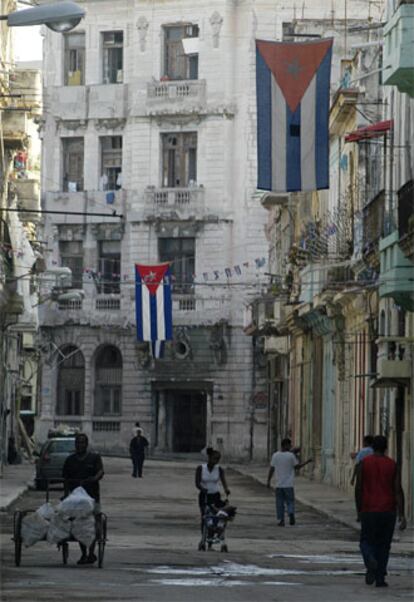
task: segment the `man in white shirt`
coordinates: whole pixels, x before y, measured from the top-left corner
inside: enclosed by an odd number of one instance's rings
[[[272,456],[266,486],[270,488],[270,484],[273,474],[276,473],[276,487],[275,491],[276,501],[276,510],[278,526],[284,526],[285,503],[289,517],[289,525],[295,525],[294,496],[294,482],[295,472],[313,460],[309,459],[305,462],[300,464],[298,459],[295,454],[291,450],[291,441],[288,437],[281,441],[281,451],[277,451]]]

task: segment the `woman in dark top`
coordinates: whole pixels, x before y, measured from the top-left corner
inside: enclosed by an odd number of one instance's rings
[[[145,458],[145,451],[148,446],[148,442],[146,438],[142,435],[142,429],[138,428],[136,436],[131,439],[129,449],[133,465],[132,477],[136,478],[137,476],[142,479],[143,466]]]

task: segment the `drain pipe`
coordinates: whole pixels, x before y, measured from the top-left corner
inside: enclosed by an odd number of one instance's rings
[[[256,342],[256,338],[254,335],[252,338],[253,355],[252,368],[252,389],[250,405],[250,411],[249,434],[249,461],[253,461],[254,439],[254,432],[255,410],[255,402],[256,376],[256,357],[257,353]]]

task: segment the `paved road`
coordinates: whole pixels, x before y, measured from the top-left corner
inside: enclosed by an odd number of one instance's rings
[[[69,562],[65,568],[56,549],[43,542],[23,551],[21,568],[13,565],[13,548],[10,538],[12,509],[1,516],[3,549],[2,600],[6,602],[37,600],[48,601],[114,602],[128,600],[147,602],[248,602],[308,602],[313,601],[340,602],[364,602],[380,598],[385,601],[411,599],[413,581],[412,558],[395,556],[390,564],[389,590],[380,590],[364,585],[363,569],[358,552],[356,532],[299,505],[297,509],[297,526],[276,527],[273,496],[266,488],[248,477],[229,471],[228,479],[233,501],[239,509],[235,522],[229,526],[227,533],[229,553],[198,552],[199,521],[193,484],[194,464],[173,462],[147,462],[143,479],[131,479],[128,461],[120,459],[105,459],[106,473],[102,488],[105,510],[108,515],[109,530],[103,570],[94,566],[76,567],[79,554],[76,543],[71,544]],[[29,492],[14,505],[20,509],[37,507],[44,501],[41,492]]]

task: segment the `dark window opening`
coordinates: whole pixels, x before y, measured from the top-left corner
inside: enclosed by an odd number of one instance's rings
[[[58,415],[83,415],[84,411],[84,379],[85,373],[83,356],[79,349],[73,346],[68,346],[61,350],[57,360],[58,366],[57,404],[56,411]]]
[[[120,241],[99,241],[98,248],[99,252],[98,265],[98,292],[106,294],[120,294],[120,269],[121,264]]]
[[[106,136],[101,138],[101,174],[102,190],[119,190],[122,186],[122,136]]]
[[[84,85],[85,81],[85,33],[72,33],[64,35],[65,54],[64,84],[69,86],[80,85]]]
[[[164,27],[165,37],[164,74],[168,79],[177,80],[198,79],[198,51],[186,53],[184,48],[183,41],[189,38],[198,38],[199,34],[199,29],[197,25],[178,25]]]
[[[196,183],[197,179],[197,133],[193,132],[183,133],[163,134],[162,139],[163,165],[163,180],[162,185],[165,187],[187,187]]]
[[[71,288],[78,289],[83,289],[83,245],[82,241],[59,241],[59,248],[62,266],[70,268],[72,275],[72,284]]]
[[[194,292],[193,282],[195,267],[195,238],[159,238],[159,258],[161,262],[171,262],[172,286],[173,293],[177,293],[190,294]]]
[[[123,82],[123,32],[103,32],[103,82],[106,84],[114,84]]]
[[[84,165],[84,138],[62,138],[63,162],[63,190],[69,192],[83,191]]]
[[[95,367],[96,392],[95,403],[95,415],[102,416],[107,416],[120,415],[122,410],[121,404],[122,394],[122,358],[121,354],[117,348],[113,346],[106,346],[101,349],[96,358]]]

